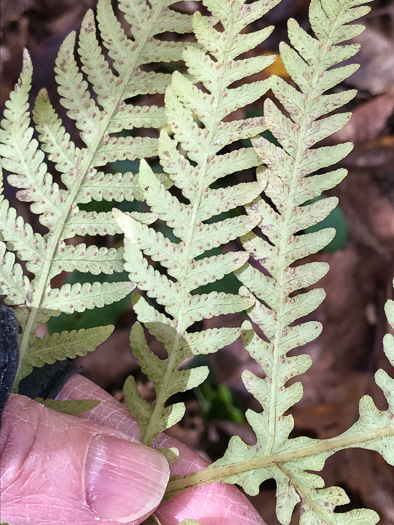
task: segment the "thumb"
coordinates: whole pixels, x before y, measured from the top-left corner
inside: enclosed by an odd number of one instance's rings
[[[55,412],[23,396],[11,395],[3,414],[0,435],[0,462],[1,512],[2,520],[17,525],[37,524],[44,525],[67,525],[71,523],[89,525],[95,525],[99,521],[101,525],[137,524],[154,511],[162,499],[169,477],[168,463],[160,453],[143,445],[120,432],[78,418]]]

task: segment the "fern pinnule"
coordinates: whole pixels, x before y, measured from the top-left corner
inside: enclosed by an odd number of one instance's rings
[[[61,312],[81,311],[122,299],[135,286],[131,283],[98,283],[51,288],[51,279],[62,272],[77,270],[94,274],[121,272],[123,249],[100,248],[82,243],[71,246],[66,240],[80,236],[112,235],[122,232],[110,212],[85,211],[79,207],[92,201],[132,201],[141,194],[133,172],[110,174],[105,166],[111,161],[151,157],[157,154],[158,138],[146,137],[119,136],[120,132],[130,132],[135,128],[159,128],[165,124],[164,109],[153,105],[132,105],[129,100],[140,94],[164,93],[170,75],[142,71],[140,66],[155,61],[180,60],[180,45],[154,38],[162,32],[155,22],[162,15],[169,20],[178,20],[178,15],[170,9],[172,2],[158,1],[149,6],[150,17],[132,38],[128,38],[115,16],[109,0],[98,0],[97,16],[103,43],[108,49],[110,60],[106,58],[98,41],[93,13],[89,11],[85,17],[79,38],[79,52],[83,69],[78,66],[74,51],[76,35],[71,32],[60,48],[56,63],[57,80],[62,103],[78,129],[84,146],[79,148],[71,139],[44,90],[39,93],[34,110],[34,119],[39,141],[34,138],[34,129],[30,122],[28,98],[31,86],[32,67],[29,55],[25,52],[21,77],[7,104],[0,134],[0,151],[3,168],[8,171],[8,183],[18,189],[17,198],[30,203],[31,210],[48,230],[45,234],[34,233],[3,197],[0,208],[2,251],[4,255],[3,269],[9,273],[1,279],[1,293],[7,294],[7,302],[18,307],[16,313],[22,325],[20,361],[16,384],[30,371],[29,352],[35,340],[35,330],[38,324]],[[45,160],[45,153],[61,175],[62,188],[49,172]],[[36,276],[30,280],[23,276],[22,268],[9,250],[15,252],[20,260],[26,261],[26,268]],[[155,219],[152,214],[133,212],[131,216],[147,224]],[[145,5],[141,2],[132,7],[135,16],[146,17]],[[187,19],[191,30],[191,15],[184,15],[180,32],[187,31]],[[149,58],[152,45],[157,46],[157,52]],[[149,87],[141,86],[141,80]]]
[[[223,31],[216,30],[205,17],[195,12],[193,26],[200,47],[190,46],[182,55],[195,83],[175,71],[165,97],[169,125],[173,136],[162,130],[159,142],[159,153],[162,166],[182,194],[181,198],[166,188],[145,162],[141,162],[139,180],[146,201],[154,213],[171,228],[173,236],[163,235],[126,217],[118,216],[125,233],[125,267],[140,289],[164,308],[166,314],[160,313],[142,297],[133,301],[138,320],[166,347],[168,358],[161,360],[150,353],[151,359],[145,357],[148,350],[143,331],[138,324],[133,328],[131,338],[132,348],[143,370],[153,382],[157,395],[154,405],[149,407],[139,394],[132,376],[125,384],[125,395],[131,410],[138,412],[143,442],[149,444],[164,430],[178,421],[183,415],[184,407],[182,403],[166,407],[165,403],[171,395],[195,387],[205,379],[207,371],[204,367],[182,370],[177,369],[186,358],[201,353],[214,352],[235,340],[240,334],[239,328],[223,328],[190,334],[188,329],[196,322],[222,314],[238,312],[251,305],[251,299],[227,293],[198,293],[198,288],[219,279],[244,265],[248,257],[246,252],[235,252],[203,257],[205,253],[245,234],[257,224],[255,216],[241,215],[218,221],[220,215],[245,204],[259,195],[263,186],[261,181],[246,183],[225,187],[210,188],[212,183],[236,171],[256,166],[261,161],[253,148],[239,148],[227,153],[220,153],[223,148],[236,141],[252,137],[265,130],[264,118],[257,118],[225,122],[225,118],[237,109],[255,101],[265,93],[270,85],[263,80],[232,88],[234,82],[263,69],[273,62],[274,57],[261,57],[257,60],[234,60],[237,56],[248,50],[251,44],[250,36],[239,33],[245,26],[245,12],[253,21],[274,4],[264,1],[258,2],[251,7],[239,0],[233,2],[205,0],[204,4],[223,26]],[[272,27],[259,32],[259,43],[269,35]],[[154,268],[146,256],[159,263]],[[198,82],[203,83],[204,89],[196,87]]]

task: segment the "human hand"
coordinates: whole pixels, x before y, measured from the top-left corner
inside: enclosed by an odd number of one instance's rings
[[[3,424],[0,434],[1,519],[13,525],[94,525],[139,524],[158,507],[163,495],[169,478],[168,464],[160,453],[138,443],[139,428],[125,407],[96,385],[76,374],[68,380],[57,398],[62,400],[88,398],[101,400],[100,405],[78,418],[57,413],[23,396],[11,395],[2,418]],[[202,525],[263,525],[263,521],[244,496],[232,486],[215,483],[186,490],[158,508],[155,514],[163,525],[175,525],[187,518],[199,520]],[[163,434],[154,445],[161,447],[177,446],[181,455],[171,468],[172,474],[185,474],[206,467],[206,461],[177,441]]]

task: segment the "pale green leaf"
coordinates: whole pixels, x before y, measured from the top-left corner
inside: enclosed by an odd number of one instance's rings
[[[229,328],[223,327],[221,328],[209,329],[198,332],[185,334],[186,343],[191,354],[195,355],[213,353],[219,349],[232,343],[237,339],[240,333],[239,328]]]
[[[45,244],[44,238],[39,234],[34,232],[30,224],[26,223],[21,216],[18,216],[15,208],[9,208],[8,201],[4,200],[0,203],[0,218],[1,224],[0,239],[5,241],[8,250],[16,252],[18,257],[22,260],[27,261],[27,269],[35,273],[41,268],[45,254],[43,247]]]
[[[226,314],[235,313],[249,308],[254,303],[249,297],[241,297],[237,295],[224,293],[212,292],[211,293],[192,296],[189,297],[185,311],[186,323],[188,327],[192,324],[205,318],[209,319],[215,316]]]
[[[204,193],[202,201],[197,214],[197,221],[203,221],[227,211],[236,207],[247,204],[259,196],[266,183],[258,182],[252,182],[250,183],[243,183],[225,188],[219,188],[212,190],[208,188]]]
[[[122,137],[120,138],[105,138],[98,147],[92,162],[96,166],[103,166],[110,162],[114,162],[120,160],[133,160],[147,158],[157,155],[157,139],[149,137],[137,137],[133,138],[129,137]]]
[[[42,308],[51,309],[67,313],[82,312],[88,309],[99,308],[117,301],[125,297],[135,288],[135,283],[131,282],[105,282],[103,283],[97,282],[92,283],[74,284],[75,285],[65,284],[59,289],[54,288],[47,291],[42,302]]]
[[[132,292],[132,302],[134,310],[136,313],[140,322],[148,326],[148,323],[155,322],[163,326],[174,327],[174,321],[170,318],[165,315],[149,304],[145,298],[136,292]]]
[[[85,73],[94,90],[97,95],[97,101],[104,108],[109,102],[114,103],[116,95],[116,86],[117,78],[112,72],[110,67],[107,61],[104,57],[96,36],[96,26],[93,11],[89,10],[83,19],[79,38],[79,52],[83,65],[82,69]],[[100,2],[98,5],[102,6],[103,2]]]
[[[125,200],[130,202],[134,200],[136,189],[135,175],[132,172],[109,174],[100,171],[93,174],[88,175],[87,180],[82,183],[76,198],[77,202],[82,203],[87,203],[92,201],[90,200],[99,201],[112,201],[121,202]]]
[[[227,252],[227,253],[204,258],[194,262],[186,280],[186,285],[189,290],[193,290],[208,283],[212,283],[224,277],[224,275],[228,274],[236,270],[246,263],[249,257],[246,252]]]
[[[194,244],[191,249],[191,256],[195,258],[203,253],[207,250],[218,247],[221,245],[239,237],[243,236],[253,228],[257,222],[257,218],[255,217],[241,215],[233,218],[229,218],[222,221],[218,221],[210,224],[199,225],[194,236]]]
[[[91,410],[100,404],[100,401],[92,399],[84,399],[64,400],[66,401],[49,399],[35,398],[35,400],[48,408],[57,411],[55,412],[63,413],[74,416],[78,416],[83,413]]]
[[[0,242],[0,294],[8,296],[7,299],[7,303],[19,305],[24,303],[27,297],[30,285],[29,280],[27,277],[23,275],[23,270],[19,263],[15,263],[15,257],[13,253],[6,250],[6,245],[2,242]]]
[[[94,275],[101,273],[110,274],[123,271],[123,249],[108,248],[102,247],[100,248],[93,245],[87,247],[85,244],[73,245],[67,245],[63,242],[59,244],[58,249],[53,258],[53,273],[59,273],[62,271],[72,271],[76,270],[82,272],[88,272]]]
[[[64,41],[59,50],[57,58],[55,71],[59,94],[63,97],[61,100],[63,106],[68,110],[67,114],[69,118],[75,120],[77,128],[81,130],[81,136],[86,145],[90,145],[96,140],[99,133],[101,112],[88,92],[88,85],[79,71],[74,55],[74,51],[76,36],[73,31]]]
[[[97,6],[97,17],[103,40],[104,45],[109,50],[109,55],[113,61],[113,66],[121,77],[127,77],[127,70],[130,64],[135,61],[135,51],[133,54],[133,42],[127,39],[125,32],[114,13],[110,0],[99,0]]]
[[[133,376],[129,376],[124,384],[123,391],[127,408],[128,408],[132,415],[138,420],[141,429],[141,433],[145,429],[151,415],[153,409],[150,403],[143,399],[138,390],[135,380]]]
[[[108,132],[111,133],[122,130],[131,130],[135,128],[164,127],[166,123],[166,118],[164,108],[156,106],[133,106],[129,104],[122,104],[119,108],[117,113],[114,114],[108,125]]]
[[[87,235],[114,235],[118,233],[122,233],[121,229],[114,218],[114,212],[95,212],[73,211],[70,218],[65,223],[65,227],[63,235],[64,240],[78,235],[82,236]],[[149,224],[155,220],[156,220],[156,216],[150,213],[131,212],[127,215],[144,223]]]
[[[170,8],[173,2],[160,1],[149,4],[149,18],[143,2],[132,7],[122,4],[129,19],[130,9],[145,21],[128,39],[130,30],[124,20],[118,21],[109,0],[98,0],[96,25],[92,10],[84,17],[76,51],[74,32],[66,38],[60,49],[56,63],[56,72],[61,102],[80,133],[80,137],[87,147],[77,147],[70,139],[69,125],[61,119],[50,102],[46,90],[39,92],[34,109],[35,131],[30,123],[29,97],[32,75],[31,59],[25,51],[21,77],[7,102],[0,132],[0,151],[4,168],[8,171],[8,182],[18,189],[17,199],[31,204],[31,210],[38,215],[40,223],[48,230],[39,235],[4,203],[1,209],[2,224],[0,238],[25,264],[26,269],[34,274],[30,283],[23,275],[21,267],[14,264],[13,253],[4,257],[7,272],[4,281],[8,302],[18,305],[23,310],[17,312],[23,328],[20,347],[21,360],[16,383],[20,380],[21,370],[26,370],[25,357],[35,337],[36,326],[62,311],[73,312],[104,305],[124,297],[133,285],[104,283],[100,290],[93,283],[92,291],[84,285],[80,288],[51,289],[51,279],[60,272],[73,270],[111,273],[122,269],[121,250],[99,248],[68,240],[80,236],[114,235],[121,232],[111,212],[82,211],[77,205],[103,200],[117,202],[143,197],[135,173],[112,173],[107,164],[114,161],[129,160],[154,156],[158,150],[158,141],[147,132],[145,136],[121,136],[120,131],[148,127],[157,128],[165,125],[164,109],[151,104],[150,96],[134,105],[134,96],[164,93],[170,79],[170,74],[142,70],[140,65],[165,60],[179,60],[186,43],[173,41],[173,37],[164,33],[172,27],[186,33],[192,31],[192,15],[180,15]],[[157,219],[152,213],[132,212],[130,216],[146,225]],[[60,174],[64,189],[52,179],[45,162],[45,155]],[[165,188],[169,188],[172,181],[163,173],[156,175]],[[161,16],[165,22],[161,29],[158,22]]]
[[[89,352],[93,351],[109,337],[115,328],[111,325],[102,327],[86,329],[74,330],[70,332],[64,331],[61,333],[55,333],[51,335],[45,335],[42,339],[36,338],[27,353],[26,358],[29,364],[36,367],[40,367],[47,363],[52,364],[56,361],[85,355]]]
[[[63,125],[61,120],[55,111],[50,101],[46,90],[42,89],[36,98],[33,116],[42,146],[42,150],[48,154],[48,159],[55,163],[56,169],[63,174],[62,181],[70,188],[69,180],[76,180],[72,173],[75,169],[80,155],[80,151],[71,140]]]

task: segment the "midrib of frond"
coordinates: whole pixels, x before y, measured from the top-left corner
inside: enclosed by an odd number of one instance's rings
[[[117,87],[112,108],[106,108],[107,113],[101,122],[101,129],[92,145],[83,150],[83,156],[79,170],[79,174],[74,183],[65,203],[63,212],[60,216],[55,228],[48,242],[47,249],[47,256],[40,273],[40,277],[34,291],[29,313],[20,345],[20,357],[18,370],[14,386],[15,392],[21,379],[21,364],[29,346],[31,335],[35,328],[37,315],[44,296],[52,266],[52,261],[59,242],[62,237],[64,227],[77,195],[95,156],[112,118],[117,109],[119,104],[123,97],[139,57],[139,53],[136,53],[134,61],[130,63],[129,73]],[[161,13],[167,2],[163,0],[152,6],[152,16],[149,23],[147,19],[144,24],[149,24],[144,38],[139,37],[139,49],[142,50],[159,18]]]
[[[277,291],[278,289],[278,299],[277,322],[275,335],[273,339],[274,343],[274,351],[270,400],[269,411],[269,429],[267,433],[268,437],[265,454],[270,455],[276,438],[277,410],[277,396],[279,380],[280,363],[280,354],[279,350],[284,327],[281,322],[283,314],[284,300],[287,295],[285,292],[284,281],[286,265],[284,261],[285,247],[288,238],[291,233],[289,225],[294,204],[294,194],[297,183],[297,175],[302,158],[305,150],[301,146],[304,142],[305,138],[308,134],[308,116],[311,112],[315,99],[315,89],[319,81],[319,70],[317,63],[312,80],[313,89],[308,94],[305,102],[308,110],[306,111],[303,119],[299,125],[299,136],[296,154],[292,172],[290,190],[286,200],[287,208],[284,216],[283,229],[284,233],[281,238],[279,249],[279,258],[278,267],[281,271],[278,280]],[[330,33],[321,44],[322,53],[320,59],[322,63],[333,35],[341,21],[342,13],[346,7],[347,0],[342,0],[342,5],[337,18],[331,29]]]
[[[207,167],[210,154],[208,147],[200,171],[199,186],[196,201],[192,213],[191,224],[183,253],[183,257],[186,262],[183,266],[183,274],[179,281],[181,286],[181,306],[176,321],[176,327],[177,333],[171,350],[169,354],[168,364],[163,377],[162,387],[157,396],[149,423],[145,433],[141,439],[142,443],[149,445],[152,444],[156,422],[160,420],[167,398],[166,394],[167,386],[171,376],[172,371],[175,365],[182,335],[185,330],[185,312],[187,297],[187,290],[185,284],[187,280],[187,276],[191,269],[190,260],[190,256],[193,245],[193,239],[196,229],[198,209],[201,202],[204,191]],[[212,119],[208,128],[210,137],[214,137],[216,128],[218,123],[217,116],[218,109],[222,100],[222,80],[224,75],[222,74],[217,85],[217,97],[215,97],[215,104],[212,111]],[[223,64],[227,63],[228,50],[230,43],[235,35],[231,34],[231,38],[226,38],[225,51],[222,62]],[[232,24],[230,31],[234,34],[234,29]],[[221,68],[223,74],[226,70],[225,67]]]
[[[285,464],[290,461],[310,457],[315,455],[327,453],[331,455],[337,451],[349,448],[362,448],[372,441],[391,436],[394,436],[394,427],[384,427],[361,432],[356,435],[351,436],[347,435],[321,440],[311,445],[301,445],[298,449],[294,449],[270,455],[261,456],[240,462],[225,466],[219,467],[212,466],[202,471],[191,473],[181,478],[175,478],[169,482],[166,493],[166,499],[170,498],[187,488],[215,482],[219,482],[231,476],[263,468],[278,467]]]

